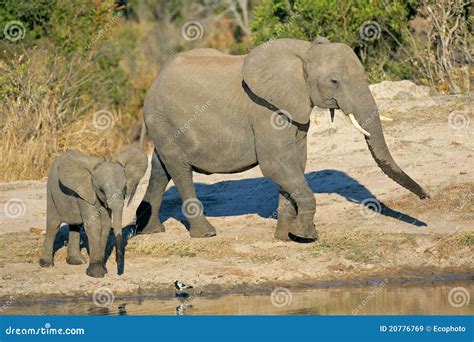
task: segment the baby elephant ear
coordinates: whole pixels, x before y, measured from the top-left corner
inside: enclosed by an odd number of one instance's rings
[[[91,173],[94,168],[103,161],[103,159],[85,155],[79,152],[73,150],[66,153],[63,160],[58,164],[58,176],[59,180],[63,185],[76,193],[81,198],[91,204],[95,204],[96,200],[96,195],[92,183]]]
[[[138,148],[130,147],[121,152],[117,157],[116,160],[124,169],[126,180],[127,195],[129,199],[128,203],[130,203],[134,195],[139,182],[144,175],[147,169],[148,163],[148,159],[146,154]]]

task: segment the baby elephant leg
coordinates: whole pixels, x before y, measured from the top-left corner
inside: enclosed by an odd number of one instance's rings
[[[84,260],[81,254],[80,249],[80,235],[81,225],[69,225],[69,238],[67,248],[67,255],[66,262],[71,265],[79,265],[84,263]]]
[[[101,235],[100,250],[102,251],[103,257],[103,269],[105,273],[109,273],[106,267],[107,256],[106,253],[108,244],[108,240],[110,235],[111,229],[111,220],[109,214],[105,211],[103,211],[100,216],[101,220]]]
[[[99,278],[104,277],[106,273],[103,263],[104,251],[100,248],[102,247],[101,240],[101,225],[100,220],[96,220],[93,222],[89,222],[84,224],[84,226],[88,239],[90,255],[90,263],[86,271],[87,275],[92,277]]]
[[[59,229],[60,225],[60,221],[55,208],[53,207],[52,203],[48,198],[47,209],[47,225],[46,230],[45,239],[43,244],[42,255],[39,261],[40,267],[47,267],[54,266],[53,257],[53,250],[55,238]]]

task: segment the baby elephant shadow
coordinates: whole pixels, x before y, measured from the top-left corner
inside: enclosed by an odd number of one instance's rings
[[[53,249],[54,254],[59,250],[63,248],[67,248],[69,238],[69,234],[70,226],[66,224],[61,227],[58,232],[55,239]],[[104,263],[106,264],[112,253],[115,246],[115,237],[111,228],[108,238],[104,255]],[[135,232],[135,225],[128,225],[122,229],[122,237],[124,245],[124,250],[125,250],[129,240]],[[90,257],[89,241],[84,229],[81,224],[80,231],[80,250],[85,249]],[[120,275],[124,273],[125,265],[125,259],[123,263],[117,265],[117,273]]]

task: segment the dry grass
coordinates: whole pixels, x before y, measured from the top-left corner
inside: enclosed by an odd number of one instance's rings
[[[320,240],[313,247],[311,253],[314,255],[320,255],[330,253],[334,253],[352,261],[366,263],[375,261],[382,257],[392,254],[407,244],[409,248],[413,248],[416,244],[414,235],[401,233],[383,233],[379,232],[355,231],[325,230],[320,232]]]
[[[128,241],[127,250],[127,256],[142,256],[165,257],[175,256],[184,257],[194,257],[198,256],[210,259],[215,259],[234,254],[231,244],[221,237],[203,240],[199,239],[168,240],[163,241],[159,236],[138,236]]]
[[[158,241],[152,242],[148,240],[138,237],[135,239],[131,240],[127,247],[127,254],[133,256],[142,256],[165,257],[173,256],[174,255],[182,257],[193,257],[197,255],[197,250],[193,247],[191,243],[183,241],[184,242],[176,242],[170,243],[162,242]]]
[[[464,183],[462,184],[454,184],[441,188],[436,191],[431,193],[431,198],[421,201],[417,200],[416,196],[412,194],[408,194],[391,201],[386,201],[386,205],[390,207],[396,207],[401,210],[411,213],[419,213],[434,210],[434,211],[443,212],[467,218],[474,216],[474,183]]]
[[[438,255],[442,258],[447,258],[452,255],[466,248],[471,251],[469,252],[472,257],[474,246],[474,232],[462,232],[460,233],[455,233],[442,235],[437,238],[432,250],[437,252]]]
[[[78,58],[67,60],[60,56],[51,57],[51,53],[47,51],[39,51],[27,57],[18,56],[7,65],[0,65],[3,102],[0,106],[1,113],[0,118],[1,133],[0,142],[0,164],[7,166],[0,175],[0,181],[7,181],[23,179],[38,179],[47,175],[47,171],[53,159],[68,149],[75,149],[92,154],[107,155],[114,153],[123,145],[124,137],[116,128],[120,121],[120,113],[114,112],[112,108],[107,108],[115,117],[109,129],[98,130],[93,122],[93,114],[101,109],[81,92],[81,85],[89,75],[81,72],[84,67],[84,60]]]

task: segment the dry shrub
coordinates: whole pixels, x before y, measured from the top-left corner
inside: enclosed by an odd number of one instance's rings
[[[37,179],[45,176],[52,160],[66,150],[73,149],[93,154],[110,155],[122,146],[125,137],[115,128],[122,121],[120,113],[108,108],[97,108],[97,103],[87,98],[80,85],[90,81],[91,74],[83,71],[87,65],[83,57],[73,56],[68,60],[59,54],[52,53],[48,50],[38,50],[14,57],[10,62],[0,65],[3,100],[1,106],[0,125],[2,132],[0,140],[0,163],[7,166],[0,176],[1,181],[24,179]],[[110,117],[112,122],[109,128],[102,130],[95,127],[92,116],[99,110],[106,110],[98,119],[103,120],[105,116]]]
[[[423,0],[419,3],[417,20],[424,21],[422,30],[415,36],[407,31],[406,47],[400,46],[414,67],[421,76],[423,81],[446,93],[467,93],[469,89],[469,66],[472,62],[472,57],[469,48],[473,41],[470,25],[472,20],[468,13],[470,2],[462,0]]]

